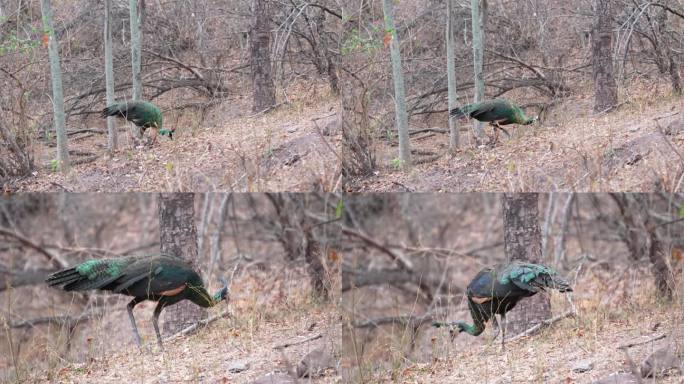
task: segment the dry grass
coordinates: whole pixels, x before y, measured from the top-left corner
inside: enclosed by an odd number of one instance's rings
[[[203,115],[198,112],[185,112],[165,111],[165,123],[177,129],[173,142],[166,137],[160,137],[152,148],[134,148],[128,129],[120,131],[120,148],[111,159],[106,156],[106,136],[96,135],[82,139],[70,138],[70,150],[93,152],[100,156],[96,161],[75,166],[70,175],[65,176],[51,169],[50,162],[54,156],[54,149],[39,143],[36,147],[36,163],[41,165],[34,175],[15,183],[11,188],[21,191],[53,191],[63,189],[76,192],[160,191],[309,191],[315,186],[325,190],[333,189],[338,181],[340,171],[337,160],[330,148],[339,148],[339,134],[333,131],[328,137],[320,135],[312,119],[329,114],[335,100],[329,93],[325,84],[311,84],[291,86],[294,97],[271,112],[254,115],[251,111],[251,101],[244,98],[223,101]],[[88,122],[88,126],[103,129],[105,120],[95,119]],[[123,127],[124,122],[119,119],[118,124]]]
[[[35,355],[48,354],[49,365],[45,370],[26,365],[30,357],[25,354],[20,362],[20,378],[22,382],[127,383],[209,382],[234,383],[249,382],[270,372],[289,372],[294,370],[301,359],[314,349],[323,348],[334,355],[339,354],[340,327],[336,307],[332,304],[313,303],[309,295],[310,289],[305,271],[294,269],[275,272],[254,270],[239,277],[232,285],[230,302],[211,310],[209,316],[228,310],[230,315],[214,322],[194,334],[166,341],[164,353],[158,350],[151,322],[153,303],[144,303],[135,308],[136,319],[146,350],[140,353],[134,342],[125,309],[126,297],[109,307],[113,309],[103,317],[80,326],[72,341],[74,353],[63,355],[64,330],[37,328],[36,332],[44,331],[43,344],[24,347],[33,350]],[[302,340],[321,333],[321,338],[286,348],[282,351],[272,348],[283,343]],[[307,378],[300,381],[322,383],[335,382],[335,374],[329,370],[324,376],[311,380]],[[238,361],[247,362],[249,369],[238,374],[227,371],[231,364]],[[13,374],[8,380],[16,379]]]
[[[549,191],[560,190],[583,191],[653,191],[657,182],[662,182],[667,189],[674,189],[681,173],[684,162],[680,156],[684,151],[684,134],[681,127],[674,127],[673,135],[663,135],[654,119],[664,116],[673,115],[657,121],[662,128],[681,123],[684,109],[684,98],[668,96],[660,87],[655,90],[633,91],[642,96],[626,98],[627,102],[612,112],[595,116],[591,113],[592,103],[590,90],[586,90],[554,107],[542,126],[517,126],[511,130],[512,138],[508,140],[503,134],[494,149],[488,146],[477,147],[469,133],[462,138],[462,148],[453,156],[447,154],[448,139],[446,135],[432,133],[420,134],[412,137],[412,148],[420,152],[442,154],[438,160],[417,165],[409,172],[398,171],[392,165],[398,149],[383,142],[379,146],[378,162],[381,167],[376,175],[366,179],[352,180],[350,189],[358,192],[379,191],[447,191],[451,192],[472,191]],[[439,122],[428,122],[427,126],[434,127],[443,124]],[[491,127],[485,127],[485,132],[491,135]],[[414,156],[414,160],[420,161],[421,156]]]
[[[382,326],[371,336],[365,335],[367,344],[363,345],[363,357],[351,356],[350,340],[345,339],[343,367],[348,370],[343,375],[357,378],[362,375],[365,382],[376,383],[402,382],[409,383],[589,383],[617,371],[630,372],[625,356],[617,347],[625,342],[646,340],[660,334],[675,335],[675,340],[684,340],[684,287],[680,284],[675,304],[659,301],[655,294],[651,277],[642,271],[627,271],[619,276],[605,271],[593,270],[579,279],[573,297],[579,314],[574,318],[565,318],[536,335],[507,343],[505,350],[501,350],[500,340],[491,341],[492,331],[491,323],[480,338],[461,333],[452,343],[447,331],[424,326],[419,330],[414,347],[410,347],[410,331],[400,326]],[[630,348],[629,353],[637,364],[668,341],[661,340]],[[551,297],[554,315],[564,312],[570,307],[564,295],[553,293]],[[670,384],[684,382],[684,376],[673,374],[644,382]],[[585,373],[572,372],[572,366],[581,361],[591,361],[593,368]],[[467,310],[459,307],[449,312],[454,319],[469,316]],[[354,367],[357,360],[363,363],[361,372]],[[414,315],[421,315],[417,309]]]

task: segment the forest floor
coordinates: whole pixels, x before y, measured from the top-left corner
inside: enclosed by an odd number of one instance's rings
[[[145,349],[141,352],[134,343],[125,307],[126,297],[114,295],[105,296],[111,299],[120,298],[119,303],[111,305],[112,311],[100,320],[80,326],[72,341],[72,351],[67,358],[60,354],[64,340],[45,344],[51,361],[49,369],[24,368],[20,382],[97,383],[249,383],[269,375],[280,377],[297,373],[303,359],[311,365],[319,368],[312,378],[304,377],[298,382],[335,383],[341,331],[338,312],[333,304],[311,302],[309,286],[302,271],[267,273],[261,270],[243,275],[231,286],[231,301],[210,310],[209,317],[219,315],[217,320],[191,334],[165,339],[163,353],[158,349],[151,322],[154,303],[148,302],[137,305],[135,312]],[[258,294],[257,286],[270,294]],[[164,328],[162,312],[160,328]]]
[[[119,118],[119,150],[110,157],[106,152],[105,120],[92,118],[84,126],[67,128],[72,131],[95,126],[99,133],[87,132],[69,137],[69,149],[79,156],[71,155],[72,161],[95,155],[94,161],[74,165],[70,174],[66,175],[54,171],[51,166],[55,153],[54,147],[45,145],[43,141],[37,142],[34,151],[37,168],[33,175],[11,183],[9,190],[28,191],[118,192],[135,191],[310,191],[314,189],[330,190],[339,183],[340,167],[334,151],[338,151],[340,135],[335,123],[334,102],[325,85],[309,84],[294,85],[289,89],[292,94],[287,104],[281,104],[267,113],[255,114],[251,113],[251,100],[241,96],[210,107],[203,116],[196,111],[179,113],[174,111],[167,112],[162,101],[157,101],[164,112],[165,126],[177,128],[173,140],[160,136],[153,146],[134,146],[127,124]],[[150,137],[152,132],[148,129],[144,136]]]
[[[448,153],[448,135],[446,127],[436,127],[446,133],[424,132],[411,136],[412,150],[419,154],[413,156],[414,166],[409,172],[400,171],[394,166],[398,151],[396,142],[378,141],[378,171],[369,177],[350,180],[346,188],[354,192],[452,192],[475,191],[482,192],[507,191],[653,191],[657,182],[667,189],[682,189],[679,178],[684,158],[684,97],[667,96],[664,92],[630,90],[640,94],[610,112],[594,116],[592,112],[592,98],[589,91],[567,99],[552,108],[541,125],[510,127],[511,139],[501,134],[497,145],[475,145],[471,124],[461,120],[461,148],[453,155]],[[412,129],[435,128],[434,125],[412,126]],[[492,128],[484,125],[486,135],[492,135]]]
[[[381,350],[387,351],[387,347],[365,345],[365,357],[360,360],[372,365],[381,361],[385,368],[379,370],[368,367],[365,371],[364,381],[370,383],[476,383],[497,384],[520,383],[556,383],[560,384],[591,383],[615,373],[631,373],[629,361],[619,346],[631,343],[643,343],[626,349],[637,367],[653,352],[671,343],[675,344],[674,353],[684,362],[684,293],[684,283],[675,289],[676,297],[672,303],[666,303],[656,297],[652,282],[638,272],[635,279],[630,279],[631,271],[626,271],[620,276],[602,280],[599,276],[610,276],[601,271],[579,279],[572,297],[577,311],[576,316],[564,317],[535,335],[507,341],[503,351],[499,337],[492,342],[493,330],[490,322],[482,335],[476,338],[462,332],[452,342],[447,330],[433,328],[428,325],[422,327],[408,356],[403,355],[395,339],[404,338],[400,343],[406,345],[410,339],[405,332],[386,326],[376,332],[377,337],[385,333],[392,344],[394,356],[381,355]],[[667,374],[643,379],[643,383],[676,384],[684,383],[684,374],[671,369]],[[564,295],[554,292],[551,296],[554,317],[563,314],[571,307]],[[450,316],[469,316],[465,305]],[[618,381],[612,384],[637,384],[636,381]],[[343,368],[348,367],[351,361],[343,361]],[[355,369],[352,374],[359,375]]]

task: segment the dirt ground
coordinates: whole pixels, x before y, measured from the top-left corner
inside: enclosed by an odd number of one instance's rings
[[[340,170],[335,152],[339,152],[340,136],[333,107],[335,100],[329,94],[325,85],[309,85],[305,88],[293,88],[289,103],[280,105],[269,113],[255,114],[250,113],[250,100],[243,98],[223,101],[200,116],[200,112],[181,113],[164,111],[166,124],[177,129],[173,140],[160,136],[153,146],[134,146],[127,124],[119,119],[119,150],[110,157],[106,154],[106,135],[89,132],[70,136],[70,151],[76,151],[71,160],[78,161],[93,154],[98,158],[94,161],[75,165],[68,176],[52,170],[51,164],[55,149],[38,142],[35,148],[36,170],[33,175],[13,182],[5,187],[18,192],[41,191],[103,192],[154,191],[294,191],[331,190],[340,183]],[[81,126],[69,126],[70,131],[91,127],[104,132],[105,122],[101,119],[91,119]],[[151,137],[152,131],[148,130],[145,135]]]
[[[591,112],[592,100],[590,96],[578,96],[564,101],[553,108],[541,125],[515,126],[511,129],[511,138],[501,135],[496,146],[474,144],[473,136],[469,132],[471,124],[461,120],[461,147],[454,155],[448,154],[448,137],[446,133],[425,132],[411,136],[412,151],[422,155],[413,155],[413,161],[418,163],[436,154],[437,160],[415,165],[409,172],[398,171],[392,164],[397,155],[397,146],[378,142],[378,171],[370,177],[350,180],[347,189],[354,192],[458,192],[475,191],[482,192],[505,191],[653,191],[658,183],[668,190],[682,190],[680,178],[684,160],[684,98],[657,94],[649,98],[637,99],[622,105],[612,112],[593,116]],[[485,133],[492,135],[491,127],[485,126]]]

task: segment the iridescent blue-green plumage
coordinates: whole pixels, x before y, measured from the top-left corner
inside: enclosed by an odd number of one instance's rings
[[[202,307],[212,307],[227,297],[227,285],[213,295],[207,292],[200,277],[189,264],[177,257],[155,255],[153,256],[133,256],[117,258],[90,260],[70,268],[55,273],[49,276],[46,281],[50,286],[59,286],[66,291],[79,291],[95,289],[110,291],[135,297],[128,305],[129,314],[133,327],[136,340],[140,346],[140,340],[132,311],[133,307],[142,301],[150,300],[159,302],[154,314],[153,323],[161,347],[161,338],[158,328],[158,317],[164,307],[186,299]]]
[[[433,322],[434,327],[449,326],[457,326],[459,332],[465,332],[475,336],[479,335],[484,331],[486,322],[490,319],[496,322],[495,314],[500,314],[505,321],[505,314],[512,309],[523,298],[532,296],[539,292],[549,288],[564,292],[573,291],[568,282],[553,269],[544,265],[515,261],[508,264],[483,269],[473,279],[467,287],[468,305],[474,324],[468,324],[464,322],[447,323]]]
[[[120,116],[140,127],[142,135],[147,128],[152,128],[157,129],[159,134],[167,135],[173,140],[173,134],[175,130],[163,129],[163,120],[161,110],[155,105],[150,102],[144,101],[124,101],[110,105],[103,109],[101,115],[102,117],[113,116]]]
[[[485,122],[489,122],[495,129],[500,129],[509,135],[508,131],[501,127],[501,125],[515,124],[530,125],[536,121],[538,117],[527,117],[522,109],[517,105],[505,99],[493,99],[471,104],[458,108],[450,110],[450,116],[455,117],[467,116],[474,119]]]

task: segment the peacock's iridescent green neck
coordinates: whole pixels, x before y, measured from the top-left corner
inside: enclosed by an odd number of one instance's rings
[[[483,323],[481,322],[477,322],[476,320],[475,324],[471,325],[464,322],[459,322],[457,323],[461,331],[465,332],[471,335],[476,336],[480,335],[484,330],[485,328]]]

